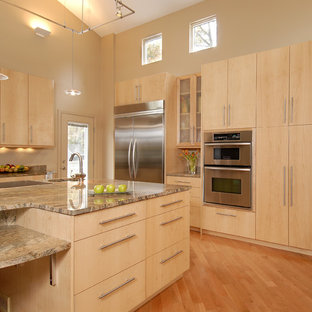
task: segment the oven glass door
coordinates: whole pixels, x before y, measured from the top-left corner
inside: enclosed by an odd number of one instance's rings
[[[205,166],[204,171],[204,201],[208,203],[216,203],[220,204],[244,207],[251,208],[251,169],[249,168],[221,167]]]
[[[210,165],[224,165],[247,166],[251,166],[251,143],[246,142],[242,142],[233,144],[229,143],[205,143],[205,164]]]

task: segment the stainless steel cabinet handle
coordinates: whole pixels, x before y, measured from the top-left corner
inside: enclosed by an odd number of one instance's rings
[[[183,219],[183,217],[181,216],[179,217],[178,217],[174,219],[164,222],[160,223],[161,226],[163,226],[171,223],[177,221],[181,219]]]
[[[249,172],[252,170],[249,168],[242,168],[226,167],[219,167],[205,166],[205,170],[213,170],[230,171],[244,171]]]
[[[219,215],[233,217],[238,217],[236,215],[230,214],[220,213],[218,212],[215,214]]]
[[[175,180],[175,183],[182,183],[187,184],[191,184],[191,182],[185,181]]]
[[[284,102],[284,123],[286,123],[286,103],[287,101],[285,97]]]
[[[160,261],[160,264],[163,264],[172,259],[185,251],[181,250],[180,250],[176,252],[176,253],[169,257]]]
[[[228,125],[230,126],[231,121],[229,120],[231,120],[230,115],[230,103],[228,106]]]
[[[290,172],[290,205],[293,206],[293,168],[291,165]]]
[[[162,204],[160,207],[165,207],[178,203],[183,202],[183,200],[176,200],[178,201],[169,202],[171,203]]]
[[[283,204],[285,207],[286,203],[286,168],[284,165],[283,170]]]
[[[129,235],[121,239],[111,243],[104,245],[103,245],[98,249],[102,250],[109,247],[119,243],[122,242],[123,242],[132,238],[136,236],[136,234],[132,234],[130,235]]]
[[[226,125],[225,120],[225,112],[226,108],[224,104],[223,115],[223,121],[224,127]]]
[[[129,144],[128,151],[128,164],[129,176],[131,180],[133,177],[133,169],[131,167],[131,149],[133,141],[132,139]]]
[[[294,103],[294,99],[295,98],[291,97],[291,122],[293,122],[293,115]]]
[[[30,143],[32,143],[33,139],[33,133],[32,124],[30,127]]]
[[[135,138],[133,145],[132,155],[132,159],[133,175],[135,179],[137,174],[136,161],[135,157],[136,151],[136,149],[137,141]]]
[[[2,140],[4,143],[5,139],[5,123],[2,123]]]
[[[130,217],[136,215],[136,213],[134,212],[132,213],[128,213],[130,214],[125,215],[110,219],[99,222],[100,225],[102,225],[115,221]]]
[[[129,279],[128,280],[120,285],[105,293],[99,296],[98,299],[102,299],[107,296],[123,287],[124,286],[132,282],[133,281],[135,281],[135,277]]]

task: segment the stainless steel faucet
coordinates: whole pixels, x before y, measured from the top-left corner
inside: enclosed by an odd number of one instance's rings
[[[75,174],[73,177],[76,178],[81,179],[83,181],[86,176],[85,172],[84,174],[83,171],[83,162],[81,154],[80,154],[77,152],[73,153],[72,153],[69,159],[69,161],[73,161],[75,155],[76,156],[77,156],[79,160],[79,167],[80,173]]]

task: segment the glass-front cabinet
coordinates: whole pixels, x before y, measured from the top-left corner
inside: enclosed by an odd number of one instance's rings
[[[190,76],[179,77],[177,81],[178,86],[177,90],[178,94],[178,139],[177,146],[182,148],[195,147],[200,147],[201,133],[201,78],[200,74],[188,75]]]

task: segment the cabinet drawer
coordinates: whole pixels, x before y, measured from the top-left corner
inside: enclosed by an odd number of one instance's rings
[[[156,254],[151,257],[146,259],[146,272],[147,276],[146,281],[146,296],[149,297],[150,296],[159,290],[178,277],[187,270],[189,269],[189,264],[190,252],[189,241],[190,240],[186,239]]]
[[[88,238],[75,242],[74,247],[74,254],[75,294],[129,267],[145,259],[145,221],[139,221],[139,222],[129,225]]]
[[[190,204],[190,196],[189,191],[186,192],[181,192],[157,198],[146,201],[147,207],[147,217],[148,217],[161,214]]]
[[[167,184],[182,185],[191,185],[189,186],[200,188],[201,186],[201,178],[180,177],[176,176],[167,176]]]
[[[183,207],[151,218],[146,220],[146,250],[147,256],[154,254],[164,249],[185,238],[189,237],[189,207]]]
[[[230,209],[225,209],[207,206],[203,206],[203,221],[202,221],[204,229],[223,233],[245,237],[255,239],[255,215],[253,212]]]
[[[78,240],[120,227],[144,219],[146,216],[146,202],[138,202],[135,203],[118,207],[81,215],[75,217],[75,240]]]
[[[113,311],[124,312],[129,311],[145,300],[145,261],[140,263],[108,279],[81,293],[75,296],[75,312],[83,312],[90,311],[94,312]]]

